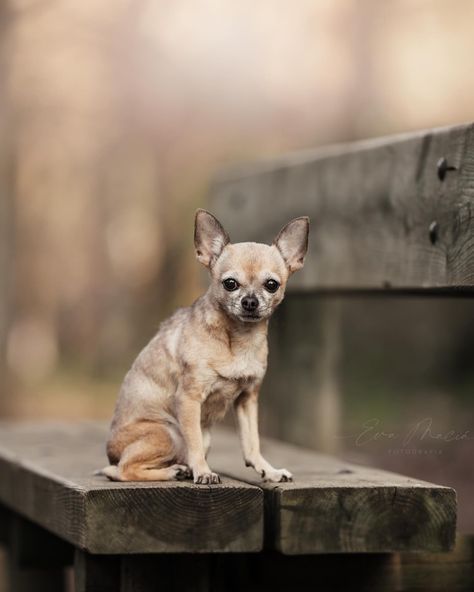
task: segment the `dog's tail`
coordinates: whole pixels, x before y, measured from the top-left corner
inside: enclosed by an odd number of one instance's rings
[[[94,471],[93,475],[98,476],[105,476],[111,480],[114,481],[120,481],[119,470],[117,466],[118,465],[110,465],[101,469]]]

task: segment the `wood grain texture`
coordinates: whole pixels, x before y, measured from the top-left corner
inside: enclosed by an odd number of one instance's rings
[[[211,467],[232,477],[219,486],[195,486],[189,483],[139,484],[112,483],[90,475],[101,458],[106,429],[102,424],[77,424],[40,424],[2,425],[0,431],[0,500],[15,510],[81,548],[94,553],[123,553],[234,551],[259,550],[262,544],[262,488],[265,495],[266,546],[290,554],[336,552],[384,552],[400,550],[442,551],[453,545],[456,516],[456,498],[453,490],[375,469],[360,467],[303,449],[273,441],[264,441],[263,450],[274,466],[284,466],[294,473],[296,482],[287,484],[263,484],[253,471],[244,467],[236,433],[216,429],[210,461]]]
[[[228,478],[219,486],[198,486],[188,482],[146,483],[111,483],[106,478],[92,475],[93,471],[106,463],[104,448],[107,430],[106,426],[92,423],[70,424],[0,424],[0,502],[76,546],[89,552],[101,554],[174,552],[251,552],[261,550],[263,537],[263,494],[259,488]]]
[[[310,249],[304,269],[291,278],[290,290],[381,290],[474,290],[474,124],[455,127],[385,138],[326,149],[293,154],[270,162],[245,166],[223,173],[213,185],[210,206],[228,231],[233,241],[249,241],[270,242],[284,223],[295,216],[309,215],[311,219]],[[443,155],[456,170],[447,172],[443,181],[438,177],[437,162]]]
[[[456,495],[453,489],[432,484],[385,471],[351,464],[301,448],[270,440],[263,440],[262,447],[264,455],[274,466],[288,468],[294,475],[294,483],[262,483],[252,470],[244,467],[239,457],[237,438],[216,430],[210,465],[222,473],[261,486],[265,493],[265,547],[276,549],[285,554],[370,552],[377,553],[400,551],[448,551],[454,546],[456,521]]]

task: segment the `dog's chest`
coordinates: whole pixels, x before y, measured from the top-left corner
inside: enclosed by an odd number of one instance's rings
[[[263,379],[266,369],[266,359],[267,355],[266,342],[254,344],[236,344],[228,355],[223,355],[214,368],[216,375],[202,409],[204,424],[210,424],[219,419],[225,414],[228,407],[237,397],[241,392],[259,382]]]
[[[247,342],[244,340],[234,342],[228,350],[224,352],[215,367],[216,371],[221,380],[238,383],[245,383],[262,380],[266,371],[267,349],[267,343],[265,337]]]
[[[252,385],[254,381],[250,378],[237,380],[225,378],[219,375],[213,382],[212,386],[203,403],[202,408],[202,419],[203,425],[208,426],[221,419],[226,413],[228,409],[233,402],[238,397],[241,392]]]

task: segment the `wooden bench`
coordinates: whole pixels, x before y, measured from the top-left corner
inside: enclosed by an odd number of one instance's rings
[[[273,440],[262,444],[270,460],[287,467],[295,474],[294,484],[261,484],[242,463],[235,434],[216,430],[210,464],[226,476],[221,486],[196,486],[191,483],[117,484],[91,474],[104,463],[105,426],[98,424],[5,424],[0,425],[0,503],[3,509],[1,535],[10,549],[10,568],[14,590],[62,590],[62,569],[74,560],[76,591],[204,590],[315,590],[346,590],[472,590],[472,538],[459,540],[454,552],[456,516],[456,495],[452,489],[370,468],[364,468]],[[309,214],[313,222],[309,256],[304,270],[294,276],[284,305],[273,323],[270,351],[273,359],[266,385],[278,395],[262,415],[278,414],[292,427],[291,438],[305,440],[310,432],[323,433],[332,424],[328,415],[309,412],[306,402],[297,422],[286,419],[287,410],[297,399],[302,382],[313,383],[312,363],[322,356],[331,367],[332,308],[324,309],[325,347],[314,350],[315,336],[306,328],[320,294],[419,294],[469,296],[474,292],[474,126],[468,125],[289,156],[272,162],[242,167],[221,175],[212,189],[211,207],[229,231],[233,240],[271,240],[279,228],[293,216]]]
[[[234,432],[216,430],[211,465],[226,476],[220,486],[198,486],[189,482],[147,483],[113,483],[92,473],[103,461],[107,426],[94,423],[54,424],[26,423],[16,424],[2,423],[0,427],[0,500],[10,524],[3,533],[12,553],[12,573],[25,589],[36,590],[40,580],[36,570],[31,581],[22,567],[48,567],[43,574],[45,589],[60,589],[60,570],[75,558],[76,590],[155,590],[157,585],[151,576],[158,565],[170,575],[177,570],[184,578],[191,576],[205,583],[214,572],[217,562],[224,582],[233,564],[239,570],[252,563],[251,555],[278,551],[285,555],[370,552],[376,554],[400,551],[446,551],[452,548],[455,534],[456,498],[453,490],[402,476],[346,463],[310,451],[264,439],[263,447],[268,457],[290,466],[295,476],[294,484],[264,484],[256,480],[251,470],[242,466],[238,440]],[[193,590],[192,578],[187,584]]]

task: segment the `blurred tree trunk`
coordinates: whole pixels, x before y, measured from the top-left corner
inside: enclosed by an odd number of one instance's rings
[[[9,55],[8,47],[10,43],[10,29],[12,22],[12,15],[9,2],[5,0],[0,4],[0,416],[5,409],[6,405],[6,392],[8,388],[6,356],[6,350],[9,324],[11,319],[11,292],[13,265],[13,203],[14,181],[14,150],[12,138],[12,124],[9,101],[8,84]]]
[[[5,399],[7,388],[7,375],[6,352],[8,332],[11,319],[11,293],[13,266],[13,229],[12,218],[13,214],[12,183],[13,174],[10,168],[12,164],[5,146],[1,146],[0,151],[0,415],[5,407]],[[0,133],[3,137],[3,125],[0,124]]]

